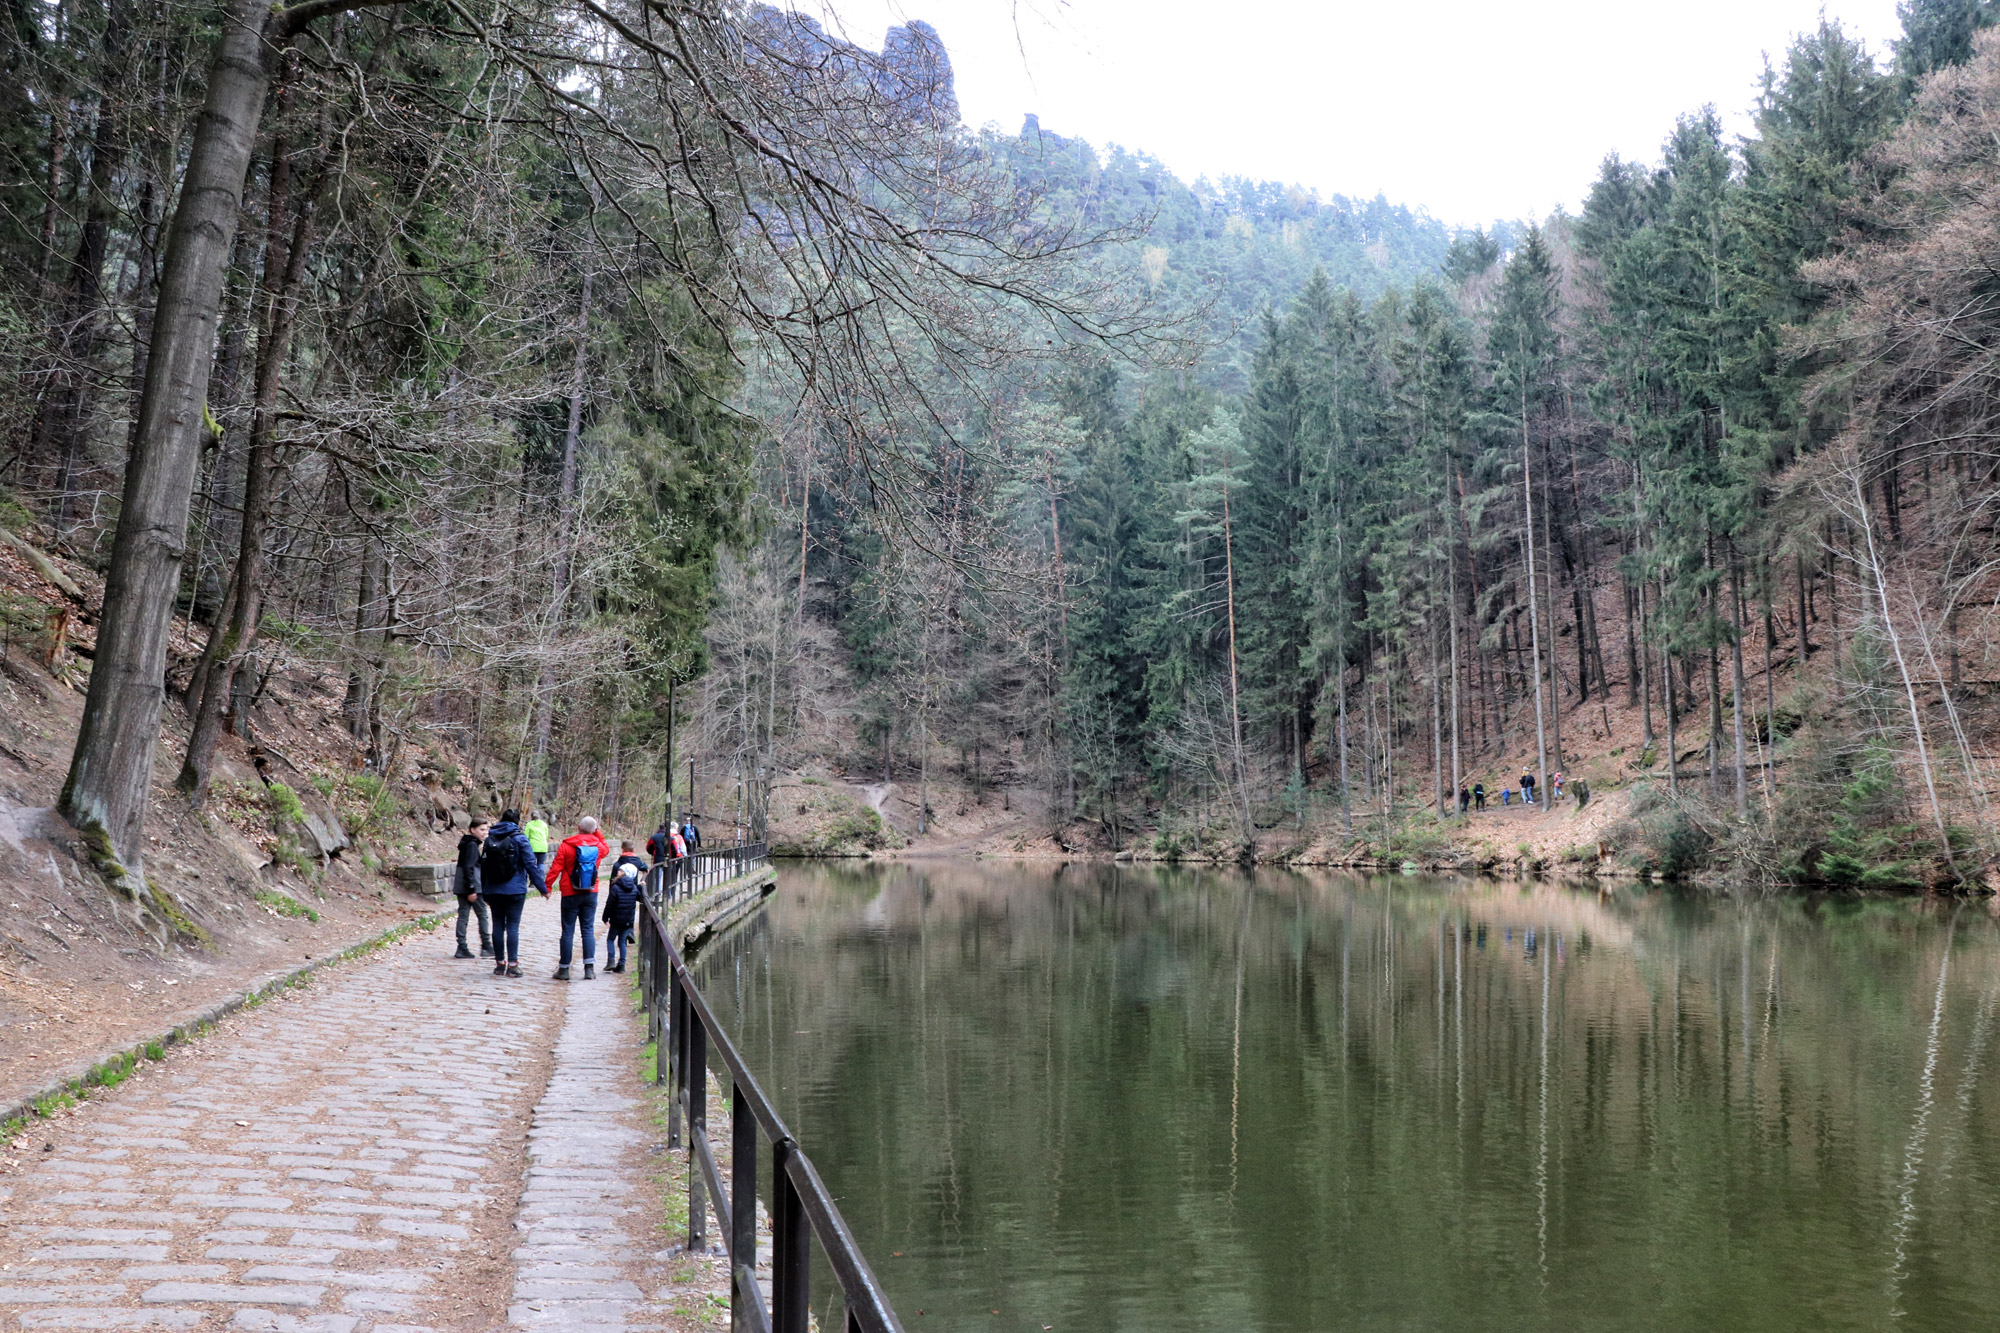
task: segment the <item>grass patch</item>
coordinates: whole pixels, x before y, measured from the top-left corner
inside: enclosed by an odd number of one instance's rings
[[[315,909],[288,895],[261,886],[255,893],[255,901],[278,916],[293,918],[303,918],[317,925],[321,916]]]
[[[267,797],[274,811],[281,819],[302,825],[306,818],[306,812],[301,799],[291,787],[282,782],[271,782],[266,789]]]

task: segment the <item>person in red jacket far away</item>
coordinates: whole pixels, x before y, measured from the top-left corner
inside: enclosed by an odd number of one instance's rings
[[[548,879],[561,887],[562,925],[559,965],[552,979],[563,981],[570,980],[573,934],[581,928],[584,979],[594,979],[596,887],[601,874],[609,868],[612,851],[600,832],[598,820],[587,815],[578,822],[578,831],[562,841],[549,867]]]

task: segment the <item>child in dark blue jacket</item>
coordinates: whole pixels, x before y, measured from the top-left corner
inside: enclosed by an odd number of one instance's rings
[[[622,854],[614,864],[606,891],[603,919],[606,925],[606,973],[622,973],[626,968],[628,946],[636,920],[637,903],[643,890],[645,863],[634,851],[631,842],[622,844]]]

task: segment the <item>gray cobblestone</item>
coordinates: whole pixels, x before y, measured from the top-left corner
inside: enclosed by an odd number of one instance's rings
[[[30,1155],[0,1183],[0,1330],[49,1328],[262,1330],[268,1333],[391,1333],[465,1326],[466,1300],[454,1271],[488,1273],[491,1251],[466,1243],[478,1234],[504,1234],[524,1181],[514,1150],[498,1151],[533,1113],[523,1076],[549,1047],[563,1018],[541,982],[497,981],[483,965],[451,962],[447,934],[416,937],[363,963],[323,974],[311,988],[239,1014],[205,1042],[78,1108],[51,1130],[55,1151]],[[524,922],[524,950],[537,960],[553,953],[556,913],[537,904]],[[504,1287],[480,1301],[496,1313],[508,1303]]]
[[[654,1325],[664,1313],[649,1302],[639,1279],[656,1244],[655,1208],[642,1148],[658,1136],[650,1130],[638,1092],[636,1052],[642,1033],[621,977],[605,977],[589,982],[571,981],[564,1029],[556,1049],[556,1065],[529,1132],[529,1165],[515,1225],[520,1236],[509,1322],[518,1327],[559,1329],[567,1333],[631,1333],[637,1324]]]
[[[326,1288],[315,1286],[258,1286],[221,1282],[164,1282],[147,1289],[141,1298],[148,1303],[245,1303],[307,1306],[317,1304]]]
[[[189,1310],[142,1310],[71,1308],[59,1310],[30,1310],[22,1313],[19,1325],[24,1328],[125,1329],[195,1328],[206,1318],[201,1312]]]

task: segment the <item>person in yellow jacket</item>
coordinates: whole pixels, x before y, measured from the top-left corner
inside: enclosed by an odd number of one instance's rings
[[[550,861],[549,828],[541,811],[533,810],[521,829],[538,861],[538,868],[546,875]]]

